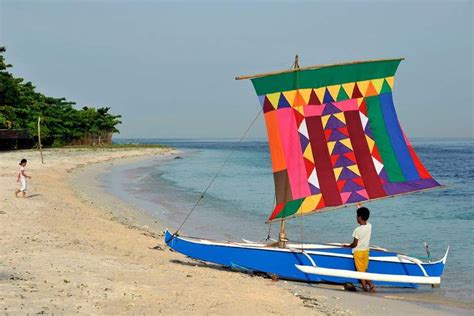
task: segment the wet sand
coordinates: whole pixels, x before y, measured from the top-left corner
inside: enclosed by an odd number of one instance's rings
[[[395,314],[428,314],[432,315],[469,314],[469,309],[447,309],[437,306],[425,306],[404,301],[357,293],[343,292],[338,286],[322,286],[312,287],[284,281],[274,282],[269,279],[226,270],[216,266],[191,260],[166,248],[162,239],[162,225],[142,210],[106,193],[98,179],[99,174],[106,172],[109,164],[129,163],[152,156],[160,155],[164,157],[174,154],[171,150],[144,148],[140,149],[54,149],[45,151],[45,165],[40,164],[37,152],[23,151],[0,153],[0,270],[0,312],[8,313],[157,314],[282,314]],[[29,184],[29,198],[15,198],[17,164],[22,157],[29,160],[27,172],[34,177]]]

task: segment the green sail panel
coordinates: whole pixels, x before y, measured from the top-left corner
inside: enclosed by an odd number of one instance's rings
[[[258,96],[276,92],[308,88],[316,88],[351,82],[361,81],[376,78],[381,78],[394,76],[397,69],[402,59],[395,59],[391,60],[386,60],[371,62],[364,62],[349,64],[335,65],[314,69],[304,70],[267,76],[251,79]]]

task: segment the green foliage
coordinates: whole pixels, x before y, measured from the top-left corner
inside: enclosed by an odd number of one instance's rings
[[[33,136],[37,136],[37,119],[41,115],[41,136],[46,139],[50,139],[54,146],[61,146],[83,137],[94,135],[102,135],[108,133],[120,133],[116,126],[121,123],[121,116],[109,113],[110,107],[102,107],[98,108],[86,107],[79,109],[74,108],[75,103],[62,98],[49,97],[35,91],[35,88],[31,82],[26,82],[21,78],[16,78],[7,70],[12,66],[7,64],[3,55],[5,48],[0,46],[0,129],[27,129]]]
[[[127,144],[117,143],[114,143],[110,144],[106,144],[99,147],[96,147],[97,150],[104,149],[134,149],[153,148],[164,148],[173,149],[170,146],[161,144]],[[63,146],[66,148],[90,148],[90,146],[80,145],[76,145],[72,146]]]

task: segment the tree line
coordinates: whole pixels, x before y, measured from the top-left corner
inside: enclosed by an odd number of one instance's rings
[[[35,91],[35,86],[21,78],[16,77],[7,70],[13,65],[7,64],[4,55],[6,48],[0,46],[0,129],[12,130],[16,129],[28,131],[31,136],[37,136],[37,120],[41,115],[41,137],[48,140],[50,144],[59,146],[69,144],[82,138],[120,132],[116,126],[121,123],[121,115],[114,115],[109,113],[110,107],[84,107],[80,109],[73,107],[76,103],[62,98],[46,96],[39,92]]]

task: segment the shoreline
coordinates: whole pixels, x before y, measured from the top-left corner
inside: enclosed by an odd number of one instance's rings
[[[157,153],[149,150],[125,154],[111,150],[100,152],[69,150],[46,150],[47,166],[32,162],[28,169],[33,177],[31,199],[15,199],[12,194],[15,184],[11,179],[17,156],[27,154],[38,155],[31,151],[0,153],[0,183],[4,189],[0,196],[2,202],[1,227],[4,234],[1,239],[0,272],[0,290],[5,294],[0,301],[2,312],[28,312],[131,313],[209,314],[275,313],[280,314],[356,314],[368,312],[381,315],[388,312],[425,313],[443,315],[455,313],[469,313],[468,309],[440,311],[410,302],[338,291],[321,287],[316,289],[282,281],[275,283],[268,279],[229,271],[211,264],[203,264],[167,250],[161,237],[162,224],[143,211],[105,192],[99,181],[100,172],[106,172],[106,165],[144,160]],[[85,186],[90,192],[84,192]]]
[[[153,236],[161,236],[165,228],[157,219],[138,206],[123,200],[107,191],[104,186],[100,178],[110,172],[109,168],[112,166],[132,164],[154,158],[147,156],[131,157],[123,159],[119,161],[114,160],[105,162],[98,163],[82,168],[74,170],[69,180],[72,189],[85,203],[92,202],[97,204],[104,211],[110,214],[112,220],[133,229],[143,230]],[[159,157],[160,160],[172,159],[171,156],[178,152],[174,151],[167,153],[165,157]]]
[[[363,300],[367,307],[366,309],[360,309],[359,303],[355,304],[349,304],[344,310],[358,311],[360,313],[371,312],[375,312],[371,306],[374,297],[365,295],[364,293],[349,293],[343,290],[343,286],[326,284],[310,285],[310,286],[296,282],[281,280],[278,285],[293,293],[304,301],[310,302],[312,297],[322,297],[328,300],[328,296],[338,301],[341,295],[345,300],[354,301],[353,295],[363,295]],[[162,238],[165,227],[160,223],[157,222],[157,218],[140,207],[125,201],[118,196],[113,190],[107,190],[104,186],[104,182],[98,178],[105,175],[111,170],[101,168],[100,165],[94,165],[81,172],[95,171],[101,169],[103,173],[95,176],[95,182],[99,185],[102,192],[101,197],[105,197],[133,207],[138,214],[138,221],[132,224],[133,227],[145,230],[149,233]],[[411,293],[405,294],[401,293],[386,293],[377,296],[377,299],[401,302],[429,309],[432,312],[437,310],[441,310],[451,314],[453,313],[460,314],[466,313],[472,307],[460,301],[448,300],[440,302],[434,300],[426,300],[426,297],[416,297],[417,293]],[[144,157],[138,161],[121,161],[119,165],[126,165],[150,162],[155,158],[148,157]],[[146,221],[157,223],[156,227],[159,231],[154,230],[150,231],[147,225],[141,224]],[[161,166],[173,157],[153,161],[153,166]],[[92,194],[91,190],[87,190],[86,196]],[[182,152],[175,152],[180,155],[186,154]],[[406,312],[409,313],[411,309],[407,308]],[[415,294],[414,298],[407,297]],[[378,302],[379,306],[385,302]],[[125,225],[130,223],[126,220]],[[118,163],[113,166],[117,167]]]

